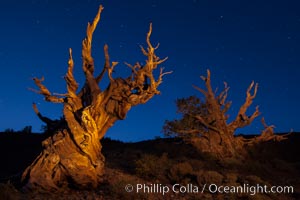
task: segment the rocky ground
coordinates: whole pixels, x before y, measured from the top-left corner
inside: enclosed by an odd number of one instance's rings
[[[0,133],[1,164],[0,169],[0,199],[85,199],[202,199],[276,199],[280,200],[291,199],[300,199],[300,147],[300,133],[291,134],[288,140],[280,142],[268,142],[249,149],[249,156],[243,160],[233,159],[219,160],[210,155],[199,153],[191,146],[178,139],[162,138],[134,143],[125,143],[108,139],[102,141],[104,154],[106,158],[106,172],[103,183],[97,190],[86,191],[70,190],[63,189],[59,192],[47,194],[27,193],[22,192],[19,181],[22,172],[40,152],[43,135],[39,134],[11,133]],[[256,185],[269,187],[274,186],[293,186],[294,192],[290,194],[254,193]],[[238,187],[248,188],[248,192],[244,193],[225,192],[221,193],[212,193],[214,185],[223,186],[229,186],[231,190]]]

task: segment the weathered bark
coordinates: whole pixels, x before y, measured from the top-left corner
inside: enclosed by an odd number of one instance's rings
[[[151,23],[146,39],[148,47],[146,51],[143,47],[142,50],[143,54],[147,56],[146,64],[143,66],[136,64],[140,67],[132,67],[132,73],[127,79],[119,78],[113,78],[113,70],[117,62],[110,63],[107,44],[104,47],[104,54],[105,60],[103,70],[98,76],[94,76],[94,61],[91,52],[92,36],[100,17],[103,7],[101,6],[92,24],[88,24],[86,37],[82,43],[82,49],[83,69],[86,80],[81,90],[77,93],[78,85],[73,75],[73,69],[74,65],[71,48],[68,64],[68,70],[65,76],[65,80],[67,85],[67,94],[53,94],[41,83],[45,78],[40,79],[36,78],[33,79],[39,90],[33,90],[44,96],[46,101],[63,104],[63,118],[56,123],[40,114],[35,104],[34,109],[39,118],[49,125],[54,127],[52,136],[46,139],[42,144],[44,149],[36,159],[23,173],[22,180],[25,185],[25,189],[34,189],[38,188],[46,190],[57,190],[62,186],[81,188],[97,187],[101,182],[101,178],[104,172],[104,164],[105,160],[101,152],[101,148],[100,139],[103,138],[108,129],[118,120],[123,120],[132,106],[145,103],[155,95],[160,93],[156,88],[161,84],[163,75],[170,73],[170,72],[163,73],[162,68],[156,81],[153,75],[153,70],[166,59],[161,60],[155,55],[154,50],[150,42],[150,38],[152,31]],[[107,71],[110,82],[109,86],[103,91],[99,88],[99,83]],[[150,84],[145,88],[146,79],[150,79]]]
[[[182,137],[188,142],[192,144],[198,149],[203,152],[208,152],[213,154],[219,158],[222,159],[226,157],[238,157],[242,156],[245,145],[252,145],[263,141],[274,140],[280,141],[286,138],[286,135],[282,136],[275,135],[273,130],[274,126],[267,126],[263,118],[262,122],[265,129],[263,130],[261,135],[255,138],[250,139],[246,139],[242,137],[237,137],[234,135],[237,129],[250,125],[254,119],[261,115],[257,106],[255,111],[251,115],[247,115],[246,113],[248,109],[252,104],[257,92],[258,84],[251,83],[246,92],[246,99],[244,103],[240,108],[235,120],[228,122],[228,117],[227,113],[232,103],[227,101],[227,95],[229,88],[226,83],[224,83],[225,87],[223,91],[217,95],[215,91],[212,89],[210,75],[210,71],[207,69],[207,77],[201,76],[201,79],[205,82],[206,90],[195,86],[194,87],[204,95],[205,101],[200,106],[195,97],[189,99],[195,110],[200,109],[196,113],[191,110],[191,106],[180,111],[184,115],[182,120],[167,121],[164,127],[164,131],[170,134],[180,135]],[[184,125],[188,118],[196,119],[192,123],[193,129],[190,129]],[[193,136],[186,136],[188,135],[195,135]],[[189,104],[186,101],[185,104]]]

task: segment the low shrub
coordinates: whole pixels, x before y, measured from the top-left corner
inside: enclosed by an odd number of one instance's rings
[[[165,153],[160,156],[157,156],[149,154],[142,155],[140,159],[135,162],[136,167],[135,170],[137,175],[144,178],[149,179],[157,179],[162,181],[166,181],[167,179],[166,175],[172,164],[168,157],[166,153]]]
[[[193,167],[187,162],[182,162],[184,163],[179,163],[172,166],[169,172],[168,176],[170,180],[172,183],[176,183],[187,184],[192,182],[193,177],[195,177],[194,170],[193,172]]]

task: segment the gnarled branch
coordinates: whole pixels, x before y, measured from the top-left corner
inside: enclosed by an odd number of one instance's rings
[[[254,119],[260,115],[259,108],[257,105],[256,109],[252,115],[248,116],[246,114],[247,110],[251,105],[253,102],[253,100],[256,96],[258,85],[256,82],[254,89],[253,94],[251,94],[251,91],[254,85],[254,81],[252,81],[252,82],[249,86],[246,93],[246,99],[244,104],[240,107],[239,111],[235,120],[229,124],[229,126],[232,130],[236,130],[237,128],[241,128],[250,124],[251,124]]]
[[[33,102],[32,106],[34,110],[34,111],[41,121],[45,122],[47,125],[47,126],[51,125],[50,126],[54,124],[55,122],[55,120],[51,120],[51,119],[42,115],[38,109],[36,104],[34,103]]]
[[[68,96],[73,98],[77,97],[76,92],[78,88],[78,84],[75,79],[73,74],[74,62],[72,56],[72,50],[70,47],[69,52],[68,69],[68,70],[65,77],[64,77],[66,81],[67,85]]]
[[[260,142],[264,142],[272,140],[279,141],[281,141],[287,139],[287,136],[291,134],[291,133],[286,134],[282,135],[276,135],[274,134],[274,130],[275,126],[273,125],[267,125],[265,121],[264,116],[261,120],[262,125],[263,123],[264,128],[261,133],[262,134],[254,138],[250,139],[246,139],[244,140],[246,144],[251,145],[256,144]]]
[[[104,66],[101,72],[96,78],[96,81],[99,85],[99,83],[102,79],[105,73],[110,66],[109,57],[108,49],[108,45],[106,44],[105,44],[103,49],[104,51],[104,55],[105,59]]]
[[[92,49],[91,50],[92,44],[92,40],[93,34],[96,28],[98,23],[100,20],[101,13],[103,9],[104,9],[102,5],[100,5],[99,8],[98,12],[93,21],[92,24],[88,23],[86,34],[86,38],[83,40],[82,45],[82,50],[83,68],[84,72],[85,72],[88,70],[92,75],[94,71],[94,61],[91,53]]]
[[[50,102],[57,103],[62,103],[64,102],[64,98],[60,98],[51,94],[51,92],[41,83],[44,81],[44,77],[43,77],[40,79],[39,79],[35,77],[34,79],[33,77],[33,80],[40,90],[36,90],[31,88],[28,89],[39,94],[43,95],[45,100]]]
[[[194,116],[200,123],[201,124],[208,129],[209,129],[216,132],[220,134],[222,134],[222,130],[219,128],[210,124],[213,122],[209,122],[199,115],[195,116]]]
[[[150,22],[149,30],[146,37],[146,41],[148,46],[146,51],[141,45],[142,53],[147,57],[146,64],[142,67],[138,62],[133,66],[127,63],[124,63],[132,69],[131,81],[130,85],[131,85],[132,90],[137,90],[137,92],[133,94],[129,97],[129,102],[133,105],[141,104],[147,102],[154,95],[160,92],[156,89],[162,82],[162,78],[164,75],[172,73],[172,71],[168,72],[163,72],[163,68],[160,69],[160,75],[156,81],[153,75],[153,70],[157,69],[157,66],[167,60],[167,57],[161,60],[157,55],[156,57],[155,51],[158,47],[158,45],[154,48],[151,43],[150,39],[152,31],[152,25]],[[146,83],[149,78],[150,84]]]

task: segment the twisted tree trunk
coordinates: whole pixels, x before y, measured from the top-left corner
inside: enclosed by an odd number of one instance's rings
[[[151,45],[150,40],[152,29],[151,23],[146,39],[148,47],[146,51],[142,46],[141,48],[142,52],[147,58],[146,63],[143,67],[138,63],[134,65],[126,64],[132,69],[132,73],[127,79],[119,78],[114,79],[112,75],[114,68],[118,63],[109,61],[108,46],[104,45],[104,54],[105,60],[103,70],[98,76],[94,76],[94,62],[91,53],[91,46],[93,33],[99,21],[103,7],[101,6],[92,24],[88,24],[87,31],[87,35],[82,44],[83,69],[86,80],[84,85],[81,90],[77,93],[78,85],[73,75],[73,68],[74,66],[71,48],[68,64],[68,70],[65,77],[67,88],[67,94],[52,94],[42,83],[43,79],[33,78],[34,82],[38,86],[39,90],[31,89],[44,96],[46,101],[63,104],[63,119],[54,121],[42,116],[34,103],[34,109],[40,119],[47,123],[47,126],[51,126],[54,134],[41,143],[44,149],[41,153],[29,167],[23,173],[22,180],[25,185],[25,189],[33,189],[40,188],[46,190],[57,190],[63,186],[79,188],[84,188],[97,187],[104,172],[104,165],[105,159],[101,152],[101,148],[100,139],[103,138],[108,129],[118,120],[123,120],[132,106],[145,103],[155,95],[160,93],[156,88],[161,84],[163,75],[167,74],[172,72],[164,72],[161,68],[160,75],[156,81],[153,75],[153,70],[166,59],[160,60],[154,53],[155,48]],[[110,82],[109,86],[103,91],[99,88],[99,83],[107,71]],[[151,84],[146,83],[148,78]]]

